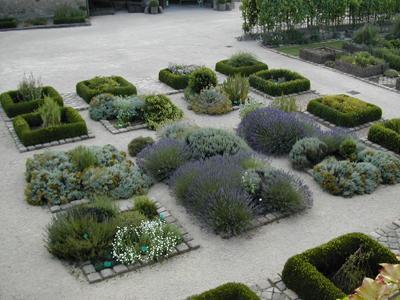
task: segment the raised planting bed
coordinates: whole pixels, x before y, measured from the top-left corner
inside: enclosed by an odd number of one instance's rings
[[[83,136],[88,134],[88,130],[84,120],[76,110],[70,107],[61,108],[61,121],[59,125],[44,127],[42,118],[39,112],[30,113],[17,116],[13,121],[13,126],[16,134],[21,142],[25,146],[29,146],[51,142],[69,138]]]
[[[380,263],[398,263],[396,257],[391,251],[372,239],[365,235],[360,233],[351,233],[339,237],[319,246],[292,257],[286,262],[282,274],[282,278],[287,287],[295,292],[301,299],[314,300],[319,300],[323,299],[330,300],[342,299],[360,285],[365,276],[374,278],[379,273]]]
[[[295,72],[289,70],[283,69],[274,69],[272,70],[266,70],[258,72],[254,74],[250,75],[249,80],[251,86],[256,89],[269,95],[274,96],[279,96],[292,94],[310,90],[311,85],[309,80],[301,75]]]
[[[192,296],[186,300],[198,300],[215,299],[250,300],[261,300],[261,298],[245,284],[234,282],[230,283],[226,283],[215,288],[204,292],[198,295]]]
[[[136,95],[137,93],[136,87],[131,83],[119,76],[101,77],[98,76],[91,79],[79,82],[76,86],[76,90],[77,94],[81,97],[88,103],[90,103],[91,99],[95,96],[100,94],[107,93],[114,95],[123,96]]]
[[[185,89],[188,85],[189,81],[189,77],[192,72],[199,67],[196,65],[186,65],[170,64],[168,68],[160,70],[159,75],[159,79],[160,81],[177,90]]]
[[[68,211],[57,214],[47,228],[47,241],[46,249],[55,256],[76,266],[80,266],[90,284],[132,271],[198,248],[199,246],[190,235],[164,207],[144,196],[134,198],[133,202],[118,208],[108,197],[94,197],[90,203],[77,206]]]
[[[363,124],[381,119],[382,114],[382,110],[377,106],[347,95],[330,95],[310,101],[307,107],[308,112],[338,126],[347,127],[355,127]]]
[[[5,18],[0,18],[0,29],[12,28],[16,28],[17,26],[17,20],[13,17],[9,17]]]
[[[42,88],[42,97],[39,99],[31,101],[24,100],[23,96],[21,94],[18,90],[9,91],[4,93],[0,95],[0,101],[3,109],[8,117],[12,118],[18,115],[23,114],[30,113],[36,110],[43,104],[45,95],[49,97],[56,101],[60,106],[63,106],[63,99],[61,96],[53,87],[48,86]]]
[[[371,142],[375,143],[396,153],[400,154],[400,119],[391,119],[383,122],[375,123],[369,130],[368,134],[368,138]]]
[[[301,48],[299,53],[299,57],[305,60],[320,64],[323,64],[328,61],[335,61],[336,57],[339,55],[344,53],[344,52],[340,50],[327,47],[321,47],[319,48]]]
[[[335,61],[335,69],[339,70],[346,73],[352,74],[352,75],[364,78],[379,75],[384,73],[388,66],[383,60],[372,56],[365,52],[359,52],[352,55],[345,55],[341,57]]]
[[[228,58],[227,60],[223,60],[216,63],[215,70],[221,73],[229,76],[232,75],[236,74],[240,74],[244,76],[250,76],[250,75],[258,72],[264,70],[268,70],[268,65],[262,62],[258,61],[253,64],[249,65],[239,66],[233,66],[229,63],[230,61]]]

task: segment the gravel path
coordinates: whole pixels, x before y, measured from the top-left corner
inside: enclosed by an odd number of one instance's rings
[[[44,230],[52,215],[45,209],[29,206],[24,200],[24,166],[26,158],[31,157],[33,153],[18,154],[4,123],[0,122],[0,188],[1,192],[0,227],[0,299],[145,299],[158,300],[181,299],[228,281],[241,281],[251,285],[261,282],[281,271],[286,259],[292,255],[342,234],[353,231],[368,233],[399,216],[399,186],[380,187],[374,194],[350,199],[334,197],[322,191],[308,175],[298,173],[314,192],[314,207],[308,212],[250,232],[237,238],[223,240],[201,228],[193,217],[171,197],[166,186],[159,184],[151,189],[150,196],[159,201],[176,216],[200,244],[201,249],[148,268],[97,284],[89,285],[83,277],[48,254],[44,246]],[[169,61],[204,64],[211,67],[219,60],[238,50],[250,50],[273,67],[285,67],[301,72],[311,79],[313,88],[321,93],[342,93],[352,90],[360,91],[359,97],[382,106],[385,118],[400,116],[400,95],[340,74],[273,53],[258,46],[256,42],[238,42],[233,38],[241,34],[240,11],[218,12],[206,9],[170,9],[161,15],[124,14],[92,18],[93,26],[70,29],[37,30],[0,33],[0,91],[15,88],[24,72],[31,72],[42,77],[44,83],[52,85],[62,92],[73,92],[75,83],[96,75],[121,75],[138,84],[139,90],[148,91],[163,88],[157,82],[158,70],[167,65]],[[52,149],[70,149],[80,144],[112,144],[123,150],[132,138],[141,135],[155,135],[147,130],[116,135],[107,132],[101,124],[88,120],[87,111],[82,113],[97,138],[79,143],[59,146]],[[239,123],[238,111],[221,117],[199,116],[185,110],[186,117],[203,126],[234,128]],[[273,159],[273,165],[290,170],[287,159]],[[173,96],[176,103],[184,109],[185,103],[177,96]]]

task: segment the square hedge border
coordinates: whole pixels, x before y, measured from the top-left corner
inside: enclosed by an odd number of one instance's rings
[[[345,127],[347,128],[352,127],[357,130],[361,129],[375,121],[380,120],[382,116],[382,109],[375,105],[353,97],[350,98],[356,99],[367,104],[369,108],[358,112],[343,113],[327,105],[321,103],[322,97],[310,101],[307,107],[307,111],[313,115],[318,117],[336,126]]]
[[[6,113],[7,117],[12,118],[22,114],[30,113],[36,110],[43,104],[45,95],[50,97],[57,102],[60,106],[64,105],[62,97],[57,90],[50,86],[45,86],[47,87],[43,87],[42,98],[37,100],[32,101],[20,102],[15,102],[19,92],[18,90],[14,90],[3,93],[0,96],[0,102],[5,113]]]
[[[250,75],[249,80],[250,86],[271,96],[281,96],[299,93],[304,92],[310,90],[311,84],[309,80],[298,73],[289,70],[283,69],[273,69],[269,70],[260,71],[254,74]],[[281,83],[276,83],[269,81],[269,79],[276,78],[280,78],[281,76],[289,80]]]
[[[136,95],[137,91],[136,87],[131,83],[122,77],[120,76],[110,76],[107,78],[112,78],[118,82],[120,86],[118,87],[111,88],[101,91],[89,88],[88,84],[92,79],[79,82],[76,86],[76,93],[81,97],[89,104],[93,97],[103,93],[109,93],[113,95],[119,96],[123,96]]]
[[[88,262],[83,263],[80,267],[83,273],[90,284],[98,282],[114,277],[118,276],[125,273],[138,270],[144,267],[152,265],[159,262],[151,261],[146,263],[137,263],[130,265],[126,265],[122,264],[116,265],[111,268],[106,268],[99,271],[96,271],[95,267],[92,263]],[[179,223],[177,219],[172,216],[170,212],[157,201],[155,201],[157,208],[157,213],[162,214],[168,224],[173,224],[178,227],[181,231],[183,235],[183,240],[180,244],[176,246],[172,253],[169,254],[166,258],[162,258],[160,262],[173,257],[179,255],[198,249],[200,246],[193,238],[183,226]],[[127,211],[133,208],[133,204],[124,207],[121,212]]]
[[[168,68],[166,68],[159,71],[159,81],[160,81],[171,87],[176,90],[181,90],[185,89],[188,85],[189,81],[189,75],[181,75],[172,73]]]
[[[397,154],[400,154],[400,123],[400,119],[392,119],[376,123],[369,128],[368,136],[368,140],[385,148]],[[396,128],[396,125],[399,126],[399,128]]]
[[[81,140],[81,137],[89,138],[89,133],[85,121],[76,110],[70,107],[64,107],[62,110],[62,123],[61,125],[45,128],[36,129],[32,130],[32,126],[38,126],[42,124],[42,120],[39,113],[35,112],[18,116],[13,120],[12,124],[15,135],[18,137],[18,141],[29,150],[32,146],[42,145],[39,149],[53,144],[55,145],[60,144],[59,140],[66,140],[63,143],[71,142],[67,139],[77,140]]]
[[[224,299],[253,300],[262,300],[251,288],[246,285],[242,283],[236,282],[229,282],[216,287],[206,291],[199,294],[188,297],[187,300],[195,300],[220,299]]]
[[[300,298],[311,300],[319,300],[323,299],[330,300],[341,299],[347,295],[344,292],[334,285],[332,281],[325,276],[324,273],[329,273],[330,270],[339,268],[351,254],[352,254],[362,245],[366,246],[373,252],[369,262],[374,266],[377,275],[380,263],[398,263],[395,254],[368,236],[360,233],[350,233],[334,239],[326,243],[289,258],[284,267],[282,274],[282,278],[287,287],[297,293]]]
[[[234,66],[229,65],[228,61],[230,61],[227,59],[217,62],[215,66],[215,70],[219,72],[228,76],[234,75],[236,74],[240,74],[247,77],[251,75],[252,74],[259,72],[259,71],[268,70],[268,65],[262,62],[257,62],[257,64],[253,65],[237,67],[232,67]]]

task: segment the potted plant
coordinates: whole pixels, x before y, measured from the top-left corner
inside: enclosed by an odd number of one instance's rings
[[[226,9],[226,0],[218,0],[218,10],[221,11],[225,11]]]
[[[159,1],[157,0],[152,0],[149,2],[150,12],[152,14],[158,14],[159,6]]]

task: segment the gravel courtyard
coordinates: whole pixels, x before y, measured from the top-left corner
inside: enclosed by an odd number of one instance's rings
[[[382,186],[375,193],[348,199],[329,195],[308,175],[298,173],[314,193],[314,207],[307,212],[249,232],[239,237],[225,240],[200,227],[196,220],[170,196],[167,186],[158,183],[151,189],[150,196],[160,202],[175,215],[201,246],[200,250],[193,251],[165,262],[103,282],[89,285],[81,273],[73,271],[48,253],[44,245],[44,229],[52,217],[48,209],[31,206],[24,201],[24,179],[25,161],[36,152],[19,153],[2,119],[0,123],[1,190],[0,229],[0,299],[139,299],[165,300],[182,299],[229,281],[240,281],[250,285],[262,282],[276,275],[290,256],[342,234],[354,231],[368,233],[400,216],[400,186]],[[129,14],[125,13],[92,18],[92,26],[64,29],[14,31],[0,33],[0,91],[15,89],[23,74],[31,72],[41,78],[43,83],[53,86],[61,92],[74,92],[76,82],[98,75],[121,75],[138,86],[140,92],[164,92],[168,89],[157,80],[158,71],[170,62],[202,64],[213,68],[216,62],[240,50],[251,51],[271,67],[285,67],[306,75],[311,81],[313,89],[322,94],[360,92],[356,97],[381,106],[385,118],[400,117],[400,95],[342,74],[280,55],[262,48],[255,42],[238,42],[235,38],[241,35],[240,11],[220,12],[199,8],[170,8],[162,15]],[[154,136],[154,131],[143,130],[114,135],[105,130],[101,124],[90,119],[86,111],[81,113],[96,138],[52,148],[61,150],[74,148],[78,145],[98,145],[111,144],[124,151],[132,138],[142,135]],[[184,101],[175,96],[174,101],[184,112],[186,117],[199,125],[232,129],[239,123],[238,111],[219,117],[197,115],[187,110]],[[272,165],[293,171],[286,159],[272,159]]]

